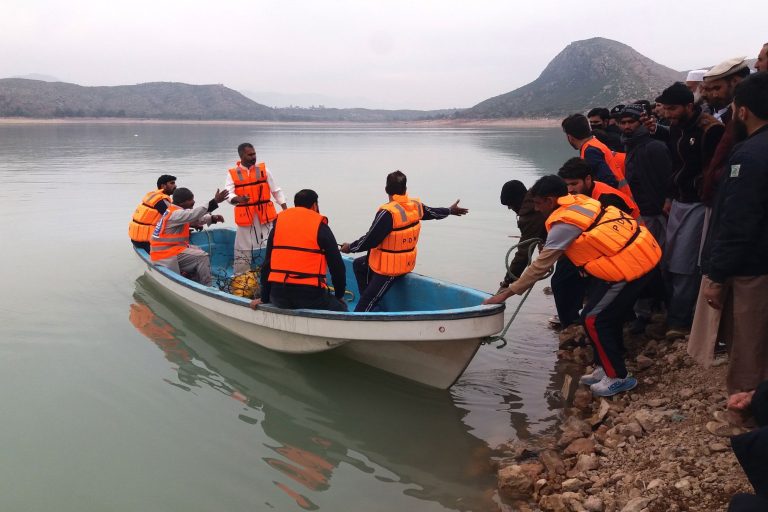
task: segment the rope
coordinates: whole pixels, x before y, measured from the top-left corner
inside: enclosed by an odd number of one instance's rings
[[[503,342],[495,348],[500,349],[507,345],[506,334],[526,300],[534,288],[532,287],[527,290],[518,304],[511,317],[504,328],[499,335],[489,336],[483,340],[482,344],[490,344],[498,341]],[[511,268],[510,255],[519,248],[528,247],[527,257],[528,256],[526,267],[530,265],[533,259],[533,254],[539,244],[543,243],[543,240],[536,238],[532,238],[520,242],[510,247],[505,256],[505,267],[508,275],[511,275],[510,268]],[[553,272],[552,268],[540,280],[548,278]]]

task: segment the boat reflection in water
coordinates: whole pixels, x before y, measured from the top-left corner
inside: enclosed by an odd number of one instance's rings
[[[165,381],[187,391],[206,385],[248,406],[238,419],[262,429],[267,439],[263,446],[273,455],[263,458],[267,471],[256,470],[254,474],[273,483],[305,510],[316,510],[324,492],[330,491],[335,473],[342,463],[361,472],[348,482],[338,482],[337,494],[360,495],[359,478],[374,479],[379,487],[388,483],[398,483],[408,497],[437,503],[450,510],[494,510],[498,508],[493,498],[495,479],[489,463],[490,450],[485,442],[472,435],[462,419],[469,411],[455,406],[448,392],[424,387],[350,360],[325,353],[302,356],[285,356],[254,345],[210,324],[196,319],[193,312],[168,300],[150,280],[143,276],[137,279],[134,300],[130,307],[130,320],[140,332],[159,347],[177,372],[179,382]]]

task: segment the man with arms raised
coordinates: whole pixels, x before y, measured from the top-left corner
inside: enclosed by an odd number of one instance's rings
[[[257,163],[255,148],[249,142],[238,145],[238,153],[240,158],[235,167],[228,171],[225,188],[229,193],[231,202],[235,207],[235,220],[237,227],[234,245],[234,260],[233,264],[234,274],[238,275],[250,271],[253,252],[261,247],[269,235],[276,213],[272,200],[273,197],[283,210],[287,209],[285,198],[281,188],[277,184],[264,162]]]
[[[415,266],[417,253],[417,246],[422,220],[442,219],[451,215],[464,216],[469,210],[458,206],[459,200],[448,208],[432,208],[422,204],[420,199],[407,196],[407,176],[398,170],[387,175],[385,190],[390,200],[381,206],[368,232],[362,237],[351,243],[343,243],[341,251],[345,253],[369,252],[366,256],[355,259],[354,270],[361,296],[355,310],[357,312],[369,312],[374,308],[396,280],[412,271]]]
[[[227,190],[217,191],[213,198],[206,205],[195,207],[194,195],[188,188],[177,188],[173,194],[173,204],[169,205],[154,229],[150,243],[151,247],[150,258],[154,264],[164,266],[179,274],[183,272],[190,274],[193,280],[209,287],[212,282],[209,257],[201,248],[189,244],[190,224],[204,224],[208,225],[225,221],[221,215],[211,215],[218,205],[228,197]]]
[[[583,195],[571,195],[562,179],[551,174],[539,179],[531,189],[537,210],[548,216],[546,223],[548,234],[546,244],[537,258],[508,289],[486,300],[484,304],[501,303],[514,294],[522,294],[535,284],[561,256],[565,255],[573,264],[591,277],[581,318],[595,351],[598,366],[592,373],[582,377],[580,382],[589,386],[594,395],[609,396],[633,389],[638,381],[628,373],[625,365],[622,326],[625,316],[635,302],[650,272],[656,267],[661,255],[661,250],[651,234],[632,217],[612,206],[604,207],[598,201]]]

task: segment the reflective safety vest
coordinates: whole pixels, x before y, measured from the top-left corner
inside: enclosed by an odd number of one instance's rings
[[[180,206],[171,204],[158,222],[154,230],[150,240],[150,258],[154,261],[170,258],[179,254],[189,247],[189,223],[171,228],[167,227],[167,220],[174,211],[183,210]],[[170,229],[176,232],[169,232]]]
[[[641,277],[651,271],[661,259],[661,249],[651,233],[634,219],[620,210],[612,206],[604,207],[598,201],[583,195],[566,195],[558,199],[559,208],[552,213],[545,222],[548,232],[554,222],[562,222],[576,226],[584,231],[565,251],[565,254],[574,264],[593,276],[609,282],[632,281]]]
[[[130,239],[137,242],[149,242],[153,231],[161,215],[155,208],[158,203],[164,200],[170,202],[170,197],[159,189],[157,189],[147,193],[137,207],[130,222],[128,231]]]
[[[604,159],[617,181],[617,188],[628,196],[632,197],[631,191],[625,177],[624,167],[625,153],[620,153],[614,154],[607,146],[594,137],[593,137],[583,144],[580,150],[580,157],[584,159],[586,150],[590,147],[598,149],[603,155]],[[617,157],[619,154],[624,156],[624,157]]]
[[[381,206],[380,209],[390,212],[393,223],[393,229],[379,245],[369,251],[368,262],[371,269],[378,274],[390,276],[397,276],[406,274],[414,269],[417,255],[417,244],[420,231],[420,222],[423,216],[423,206],[418,198],[410,198],[406,195],[392,195],[392,201]]]
[[[320,248],[317,241],[318,230],[321,223],[327,224],[327,218],[312,210],[304,207],[293,207],[281,212],[277,218],[274,228],[272,249],[270,259],[270,269],[268,278],[269,282],[305,285],[326,288],[326,278],[327,266],[324,252]]]
[[[254,219],[258,218],[260,224],[265,224],[274,220],[277,215],[271,197],[271,191],[267,179],[267,173],[265,163],[261,162],[247,169],[238,161],[236,167],[228,170],[235,186],[235,196],[249,196],[249,202],[235,205],[235,221],[238,226],[250,226],[254,224]]]
[[[600,197],[604,194],[614,194],[623,200],[631,210],[630,214],[634,219],[638,219],[641,214],[637,205],[634,201],[631,196],[628,196],[624,193],[600,181],[593,181],[594,186],[591,195],[593,199],[600,201]]]

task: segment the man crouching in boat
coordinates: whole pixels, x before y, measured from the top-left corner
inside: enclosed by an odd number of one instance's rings
[[[548,232],[546,243],[537,259],[505,290],[486,300],[484,304],[502,303],[513,294],[522,294],[543,277],[562,254],[590,278],[587,287],[586,303],[581,313],[581,319],[594,348],[597,366],[594,372],[581,378],[580,383],[590,386],[592,393],[599,396],[609,396],[634,389],[638,381],[628,373],[625,365],[622,326],[624,319],[636,300],[650,273],[660,261],[661,250],[657,242],[646,228],[638,224],[637,220],[613,206],[604,206],[598,201],[584,195],[569,195],[566,183],[559,176],[549,175],[539,179],[531,189],[536,209],[548,216],[545,225]]]
[[[443,219],[451,215],[464,216],[469,210],[458,206],[459,199],[448,208],[432,208],[422,204],[419,199],[409,197],[406,193],[407,176],[398,170],[388,174],[385,190],[389,197],[389,202],[381,206],[368,232],[355,242],[342,244],[341,252],[352,253],[369,251],[368,255],[355,259],[353,266],[361,295],[354,312],[369,312],[373,309],[396,279],[412,271],[415,267],[417,252],[416,246],[418,241],[421,220]]]
[[[279,213],[267,241],[266,256],[261,271],[261,298],[253,300],[249,305],[255,310],[259,304],[268,303],[283,309],[313,309],[337,311],[347,311],[347,306],[342,300],[346,287],[346,272],[337,243],[326,218],[319,213],[318,196],[314,190],[304,189],[295,194],[293,207]],[[330,270],[335,295],[329,295],[326,283],[326,269]]]
[[[225,221],[221,215],[209,215],[214,209],[230,195],[227,190],[217,191],[213,199],[206,205],[195,208],[194,194],[188,188],[177,188],[173,194],[173,203],[169,206],[156,225],[150,241],[150,258],[154,264],[164,266],[179,274],[183,272],[191,274],[193,280],[203,285],[210,286],[212,282],[209,257],[207,253],[198,247],[189,244],[190,224],[197,225],[204,224],[208,225]]]

